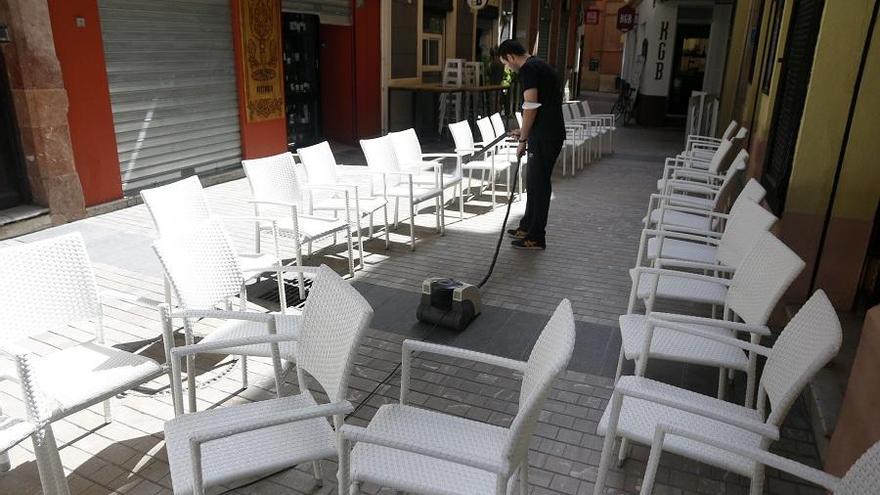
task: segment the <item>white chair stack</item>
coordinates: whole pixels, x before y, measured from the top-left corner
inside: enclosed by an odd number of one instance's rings
[[[449,93],[443,92],[439,98],[439,104],[438,133],[442,133],[443,129],[450,123],[459,121],[463,118],[464,112],[463,113],[464,98],[461,92],[453,92]],[[465,59],[447,59],[443,69],[441,82],[443,86],[455,88],[463,86],[464,81]]]

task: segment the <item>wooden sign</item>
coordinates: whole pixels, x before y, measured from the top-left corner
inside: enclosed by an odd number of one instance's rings
[[[242,50],[247,118],[248,123],[284,118],[283,102],[283,78],[281,54],[281,22],[280,17],[281,7],[277,0],[240,0]]]

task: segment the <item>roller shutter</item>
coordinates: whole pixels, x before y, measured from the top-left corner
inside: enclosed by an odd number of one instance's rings
[[[103,40],[122,179],[123,190],[127,193],[182,177],[241,166],[241,151],[230,0],[99,0]]]

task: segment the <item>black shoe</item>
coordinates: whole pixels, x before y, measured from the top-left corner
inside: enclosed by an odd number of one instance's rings
[[[546,242],[543,240],[534,240],[522,238],[511,242],[511,246],[515,249],[532,250],[542,250],[546,249]]]
[[[527,231],[520,228],[516,228],[518,229],[509,229],[506,231],[508,235],[517,239],[522,239],[526,237],[527,233]]]

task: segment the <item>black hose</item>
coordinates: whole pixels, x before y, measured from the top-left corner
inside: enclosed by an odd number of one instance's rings
[[[509,193],[507,206],[502,226],[491,263],[487,272],[483,279],[477,286],[478,288],[482,288],[490,278],[492,274],[497,261],[502,243],[504,239],[505,230],[509,217],[511,208],[518,183],[519,175],[519,169],[522,156],[517,156],[516,164],[513,172],[514,176],[513,184],[511,190]]]

